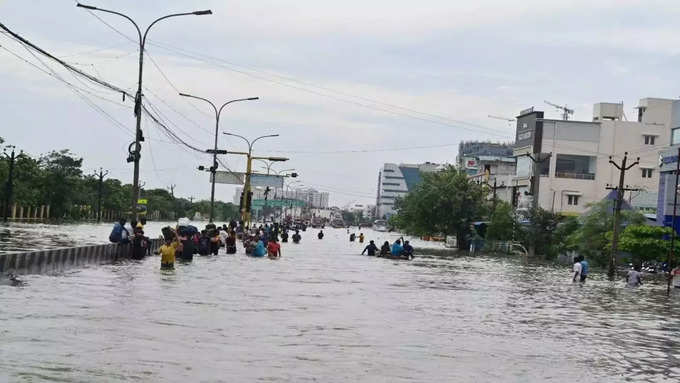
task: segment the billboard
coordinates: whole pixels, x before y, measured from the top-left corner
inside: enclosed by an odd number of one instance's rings
[[[266,187],[282,189],[284,184],[284,176],[273,175],[259,174],[252,173],[250,179],[251,187],[261,187],[266,188]]]
[[[243,185],[245,180],[245,175],[244,173],[225,171],[216,171],[215,176],[215,183],[224,184]],[[212,182],[212,176],[211,174],[208,181]]]
[[[528,114],[524,114],[517,117],[516,138],[515,143],[515,147],[518,148],[530,146],[534,147],[533,153],[540,152],[540,146],[542,138],[543,116],[543,112],[537,111],[532,111]]]

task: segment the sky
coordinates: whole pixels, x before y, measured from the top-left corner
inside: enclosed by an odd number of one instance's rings
[[[195,147],[208,149],[213,146],[215,121],[210,105],[178,96],[182,91],[220,102],[257,95],[261,100],[230,104],[222,114],[219,130],[252,138],[275,133],[281,136],[257,141],[253,150],[256,155],[289,157],[290,161],[272,166],[278,170],[294,168],[300,175],[298,184],[329,192],[332,205],[374,204],[379,170],[384,163],[454,163],[460,140],[513,141],[514,125],[488,116],[515,117],[520,110],[533,106],[546,112],[546,118],[559,118],[560,112],[544,103],[545,99],[575,109],[575,119],[590,120],[595,102],[623,102],[627,117],[634,120],[637,101],[645,97],[678,98],[680,39],[676,26],[680,13],[678,1],[597,0],[547,1],[458,1],[344,0],[177,1],[87,0],[87,4],[126,13],[144,27],[156,18],[171,13],[211,9],[214,15],[177,17],[161,21],[149,31],[143,77],[145,99],[180,137]],[[125,161],[135,124],[131,100],[76,77],[42,56],[35,57],[5,34],[0,34],[0,137],[33,155],[66,148],[83,158],[87,174],[101,167],[126,183],[132,181],[132,166]],[[137,83],[138,48],[135,28],[122,17],[79,9],[72,0],[0,0],[0,23],[70,64],[133,93]],[[175,186],[175,196],[209,199],[208,173],[197,171],[197,165],[209,166],[212,158],[171,142],[149,119],[145,117],[140,177],[146,188]],[[219,133],[219,148],[243,152],[244,141]],[[245,161],[239,156],[224,156],[223,161],[234,171],[245,171]],[[232,201],[234,186],[217,184],[217,199]]]

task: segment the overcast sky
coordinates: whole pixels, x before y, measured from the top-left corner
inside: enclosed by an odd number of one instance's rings
[[[455,162],[458,141],[473,139],[511,141],[515,127],[487,115],[514,117],[520,110],[534,105],[556,119],[560,113],[542,102],[547,100],[576,109],[576,119],[590,120],[593,102],[624,102],[627,117],[635,119],[633,108],[642,97],[679,97],[680,35],[677,31],[680,9],[679,1],[592,0],[550,1],[457,1],[345,0],[171,1],[87,0],[89,4],[126,13],[145,26],[155,18],[169,13],[211,9],[214,15],[175,18],[160,22],[150,32],[144,76],[145,95],[183,139],[200,148],[212,147],[214,118],[209,105],[179,97],[176,89],[221,102],[236,98],[259,96],[261,101],[233,104],[223,113],[220,129],[249,137],[277,133],[280,138],[259,141],[254,150],[259,155],[289,156],[291,160],[277,169],[296,168],[304,185],[331,192],[331,204],[374,203],[378,172],[384,162]],[[76,91],[0,48],[0,136],[32,155],[66,147],[85,159],[86,172],[103,166],[113,176],[131,183],[133,168],[124,161],[135,123],[129,99],[122,105],[121,96],[75,78],[49,60],[45,60],[63,79],[96,95]],[[0,21],[29,40],[78,67],[131,91],[136,88],[137,68],[136,34],[131,24],[115,15],[96,14],[122,35],[70,0],[0,0]],[[176,195],[209,199],[208,176],[195,169],[200,164],[210,165],[210,158],[171,143],[147,118],[140,175],[147,188],[176,185]],[[0,33],[0,45],[47,71],[24,47]],[[219,134],[220,148],[244,150],[244,142]],[[233,186],[217,185],[218,199],[232,201]],[[243,171],[244,161],[237,157],[226,157],[229,167]]]

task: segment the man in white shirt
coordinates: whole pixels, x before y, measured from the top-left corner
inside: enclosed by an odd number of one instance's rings
[[[576,256],[578,257],[574,257],[573,272],[574,272],[573,279],[573,283],[580,282],[580,280],[582,269],[582,264],[579,262],[581,261],[580,256]]]

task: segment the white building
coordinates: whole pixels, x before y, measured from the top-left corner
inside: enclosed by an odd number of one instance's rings
[[[422,173],[433,172],[441,169],[441,165],[427,162],[423,164],[403,164],[385,163],[379,173],[376,203],[376,218],[388,217],[394,213],[394,203],[397,198],[402,198],[418,184],[422,181]]]
[[[514,154],[517,158],[516,173],[512,180],[513,202],[521,207],[528,207],[532,198],[530,189],[533,162],[528,153],[537,160],[550,157],[536,166],[540,176],[538,203],[543,209],[565,213],[581,213],[586,210],[589,203],[598,202],[608,194],[607,185],[618,186],[620,171],[609,162],[610,157],[619,165],[627,151],[629,165],[639,157],[639,164],[626,172],[625,185],[629,188],[635,188],[641,190],[625,193],[625,198],[635,208],[652,210],[656,208],[657,193],[659,181],[658,166],[659,150],[670,144],[672,107],[675,100],[650,98],[641,99],[638,108],[638,121],[624,121],[623,104],[601,103],[594,105],[593,121],[570,121],[543,119],[543,111],[525,110],[517,119],[516,143]]]

